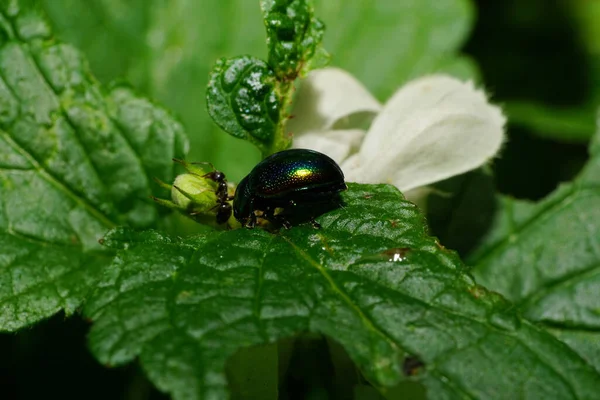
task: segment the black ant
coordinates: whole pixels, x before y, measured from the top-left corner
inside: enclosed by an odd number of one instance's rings
[[[213,171],[203,175],[201,177],[210,179],[218,184],[215,194],[217,198],[217,205],[210,210],[217,209],[216,220],[219,225],[227,222],[231,216],[232,212],[232,207],[229,201],[233,200],[233,196],[229,196],[228,191],[228,187],[225,174],[218,170],[217,171],[211,162],[194,162],[188,164],[197,165],[209,165],[213,170]],[[185,166],[185,161],[177,159],[172,160]]]
[[[215,169],[211,163],[207,163],[215,170],[202,176],[209,179],[210,179],[217,183],[218,187],[215,193],[217,200],[217,204],[214,208],[218,208],[216,218],[218,224],[223,224],[227,222],[231,216],[232,212],[232,207],[229,201],[233,199],[233,196],[229,196],[228,191],[228,187],[225,174],[220,171]]]

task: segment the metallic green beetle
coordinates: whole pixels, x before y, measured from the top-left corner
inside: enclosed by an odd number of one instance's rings
[[[275,215],[275,208],[282,208],[287,212],[293,207],[299,206],[303,213],[318,209],[315,205],[334,202],[340,192],[347,189],[343,173],[334,160],[324,154],[312,150],[302,149],[290,149],[273,154],[262,161],[241,181],[236,190],[233,205],[234,217],[243,225],[252,229],[256,224],[256,218],[255,211],[263,211],[262,218],[280,223],[288,229],[291,225],[282,214]],[[321,227],[314,220],[314,215],[308,215],[315,228]]]

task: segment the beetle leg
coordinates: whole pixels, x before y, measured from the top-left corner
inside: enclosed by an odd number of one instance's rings
[[[256,216],[254,212],[252,212],[249,218],[245,224],[245,227],[249,229],[253,229],[255,227],[256,223]]]
[[[292,224],[290,222],[280,215],[272,215],[273,220],[277,221],[279,223],[286,229],[290,229],[292,226]]]
[[[285,229],[290,229],[292,226],[292,224],[288,221],[282,218],[278,218],[278,219],[282,225]]]
[[[321,225],[313,218],[315,217],[311,217],[310,221],[313,227],[313,228],[318,229],[322,228],[321,227]]]
[[[274,221],[281,224],[285,229],[290,229],[293,225],[283,217],[279,215],[274,214],[275,210],[269,207],[267,208],[266,208],[262,217],[262,218],[266,219],[270,221]]]
[[[261,217],[262,218],[266,220],[271,222],[277,220],[276,216],[274,214],[274,210],[269,207],[266,207],[263,211]]]

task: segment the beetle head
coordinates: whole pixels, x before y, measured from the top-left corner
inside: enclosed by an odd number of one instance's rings
[[[254,210],[252,208],[252,194],[248,182],[248,175],[239,183],[236,189],[233,204],[233,210],[234,216],[242,225],[246,225],[247,222]]]

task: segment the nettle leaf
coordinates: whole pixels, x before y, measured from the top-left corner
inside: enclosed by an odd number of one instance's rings
[[[328,56],[321,44],[325,29],[323,23],[318,19],[314,17],[314,12],[311,0],[260,0],[261,7],[267,33],[268,59],[269,65],[273,66],[277,79],[292,81],[297,78],[299,74],[308,72],[313,64],[312,59],[317,55],[316,66],[327,63]]]
[[[584,358],[600,372],[600,304],[597,297],[600,292],[600,178],[600,133],[598,133],[590,151],[590,161],[575,182],[563,185],[541,202],[535,203],[502,197],[491,229],[482,245],[471,256],[467,262],[475,266],[475,275],[482,284],[501,293],[514,302],[528,319],[544,325],[580,353]]]
[[[165,112],[123,87],[115,87],[105,92],[90,74],[85,61],[75,49],[54,40],[50,28],[37,7],[27,2],[11,1],[0,6],[0,187],[0,330],[15,330],[64,309],[69,315],[76,309],[103,266],[109,262],[112,255],[96,242],[112,226],[126,224],[137,227],[151,227],[157,222],[158,212],[148,197],[155,189],[150,180],[153,175],[165,180],[173,179],[173,168],[170,157],[183,155],[186,142],[181,126]]]
[[[84,51],[88,57],[95,75],[105,82],[124,77],[135,86],[177,113],[184,123],[192,142],[190,160],[209,161],[222,170],[227,171],[227,176],[234,181],[240,180],[260,160],[259,151],[249,142],[225,135],[206,112],[206,89],[215,60],[225,56],[245,54],[266,59],[265,30],[258,1],[238,0],[132,0],[125,2],[118,0],[43,0],[44,7],[48,12],[58,34]]]
[[[263,61],[252,57],[242,56],[237,58],[219,60],[211,73],[207,94],[208,113],[219,126],[234,137],[247,140],[254,144],[264,153],[268,153],[273,144],[280,116],[280,100],[275,90],[276,83],[273,70]]]
[[[176,399],[225,398],[227,384],[224,372],[225,362],[238,348],[273,342],[305,331],[325,334],[341,344],[371,382],[382,390],[408,378],[425,386],[429,398],[592,398],[599,375],[575,353],[547,333],[520,319],[509,302],[473,282],[457,256],[426,235],[426,225],[416,206],[405,200],[393,186],[349,184],[350,189],[344,195],[345,206],[318,218],[323,229],[316,231],[308,224],[273,234],[261,229],[241,229],[189,239],[171,239],[152,232],[137,233],[122,229],[111,231],[104,243],[120,250],[84,311],[95,322],[90,333],[91,350],[103,364],[119,365],[139,356],[148,375],[160,389],[172,393]],[[410,378],[403,376],[401,365],[409,358],[423,361]]]

